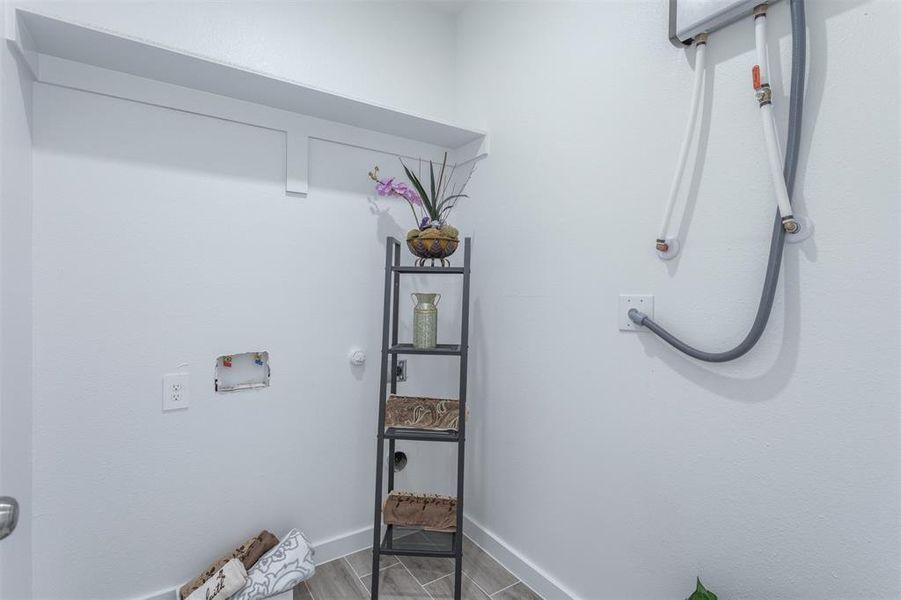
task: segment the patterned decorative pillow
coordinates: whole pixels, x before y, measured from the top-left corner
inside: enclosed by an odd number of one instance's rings
[[[260,558],[258,562],[247,572],[247,584],[229,600],[258,600],[290,590],[300,582],[313,576],[315,569],[313,561],[314,550],[304,535],[298,529],[292,529],[274,548]]]

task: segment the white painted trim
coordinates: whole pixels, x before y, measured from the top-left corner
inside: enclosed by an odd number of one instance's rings
[[[288,111],[313,116],[327,121],[375,130],[452,149],[485,137],[484,132],[345,95],[215,58],[160,44],[154,41],[126,35],[106,29],[24,9],[16,8],[16,26],[5,33],[25,49],[44,55],[50,55],[110,70],[131,73],[141,77],[195,89]]]
[[[171,587],[149,594],[150,595],[136,597],[132,600],[173,600],[173,597],[178,599],[178,587],[173,588]]]
[[[546,600],[583,600],[505,541],[488,529],[468,516],[464,515],[464,533],[474,542],[517,577]]]
[[[38,81],[46,84],[218,119],[281,132],[286,136],[285,172],[287,192],[306,194],[308,188],[309,141],[316,139],[405,158],[415,161],[419,159],[440,161],[447,148],[341,123],[334,122],[198,90],[46,55],[38,55]],[[487,147],[481,139],[449,153],[451,163],[463,164],[485,156]]]
[[[173,588],[168,588],[152,594],[148,596],[141,597],[133,600],[180,600],[179,590],[180,586]],[[268,598],[272,600],[291,600],[293,597],[293,591],[290,590]]]
[[[23,27],[15,16],[15,10],[10,2],[4,3],[9,12],[6,16],[6,29],[5,34],[8,46],[15,52],[21,56],[25,65],[28,67],[32,78],[36,80],[38,75],[38,54],[33,50],[34,43],[30,36],[29,32]]]
[[[300,130],[290,127],[286,132],[286,192],[290,193],[307,194],[308,190],[309,157],[310,136],[304,130]]]
[[[312,542],[314,553],[314,560],[317,565],[323,564],[332,560],[346,556],[360,550],[371,547],[372,541],[372,526],[347,532],[322,540]],[[135,597],[131,600],[171,600],[178,598],[177,591],[183,583],[179,583],[175,586],[171,586],[149,594]]]
[[[326,563],[337,558],[343,557],[363,549],[369,549],[372,545],[372,527],[365,527],[360,529],[342,534],[313,543],[313,546],[315,550],[314,561],[317,565]]]
[[[457,147],[484,136],[484,132],[423,115],[400,110],[230,62],[126,34],[17,6],[15,13],[19,31],[29,31],[30,47],[37,52],[105,68],[195,88],[343,123],[367,127],[405,137],[448,147]]]
[[[474,161],[478,161],[486,157],[489,153],[489,139],[487,136],[449,151],[449,161],[458,167]]]
[[[488,151],[487,134],[331,93],[206,57],[197,56],[150,42],[16,8],[5,33],[11,45],[22,55],[38,82],[282,132],[285,136],[285,192],[306,195],[308,190],[310,139],[317,139],[415,160],[440,161],[447,151],[451,165],[460,166],[485,157]],[[297,112],[297,106],[317,107],[338,121]],[[42,29],[43,45],[36,41],[26,22]],[[117,48],[124,54],[110,62],[104,49]],[[466,140],[457,147],[440,146],[435,141]],[[229,81],[228,85],[209,87],[217,74]],[[308,103],[284,102],[293,94],[308,99]],[[249,82],[255,81],[269,92],[257,94],[249,92],[256,87]],[[347,114],[334,111],[333,104],[346,104]],[[55,31],[62,37],[57,44],[50,31]],[[41,53],[46,45],[54,55]],[[196,81],[206,81],[207,85],[194,87]],[[199,76],[195,79],[187,76],[192,73]]]

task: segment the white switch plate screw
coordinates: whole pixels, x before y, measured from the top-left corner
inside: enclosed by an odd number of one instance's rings
[[[649,317],[653,319],[654,315],[654,295],[624,295],[619,295],[618,319],[620,331],[643,331],[647,329],[637,325],[628,317],[628,311],[634,308],[639,310],[644,313]]]
[[[163,391],[162,408],[163,412],[188,408],[190,399],[189,386],[189,373],[171,373],[163,376]]]

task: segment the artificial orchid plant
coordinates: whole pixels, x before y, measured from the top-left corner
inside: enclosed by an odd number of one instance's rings
[[[429,188],[427,189],[418,175],[411,170],[401,159],[401,163],[410,185],[394,178],[380,178],[378,165],[369,173],[369,177],[376,182],[376,190],[379,196],[403,198],[409,204],[418,228],[410,232],[434,229],[446,236],[456,238],[458,234],[456,229],[447,224],[447,219],[459,199],[468,197],[463,191],[472,173],[470,169],[469,176],[459,187],[452,185],[456,166],[447,169],[447,154],[446,152],[437,174],[434,163],[429,160]]]

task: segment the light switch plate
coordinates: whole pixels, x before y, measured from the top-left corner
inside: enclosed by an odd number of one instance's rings
[[[163,376],[162,405],[163,412],[188,408],[190,399],[189,380],[189,373],[171,373]]]
[[[628,295],[624,294],[619,297],[618,317],[619,327],[620,331],[643,331],[647,329],[637,325],[628,317],[629,310],[635,308],[646,314],[649,317],[653,319],[654,315],[654,295],[645,295],[635,294]]]

